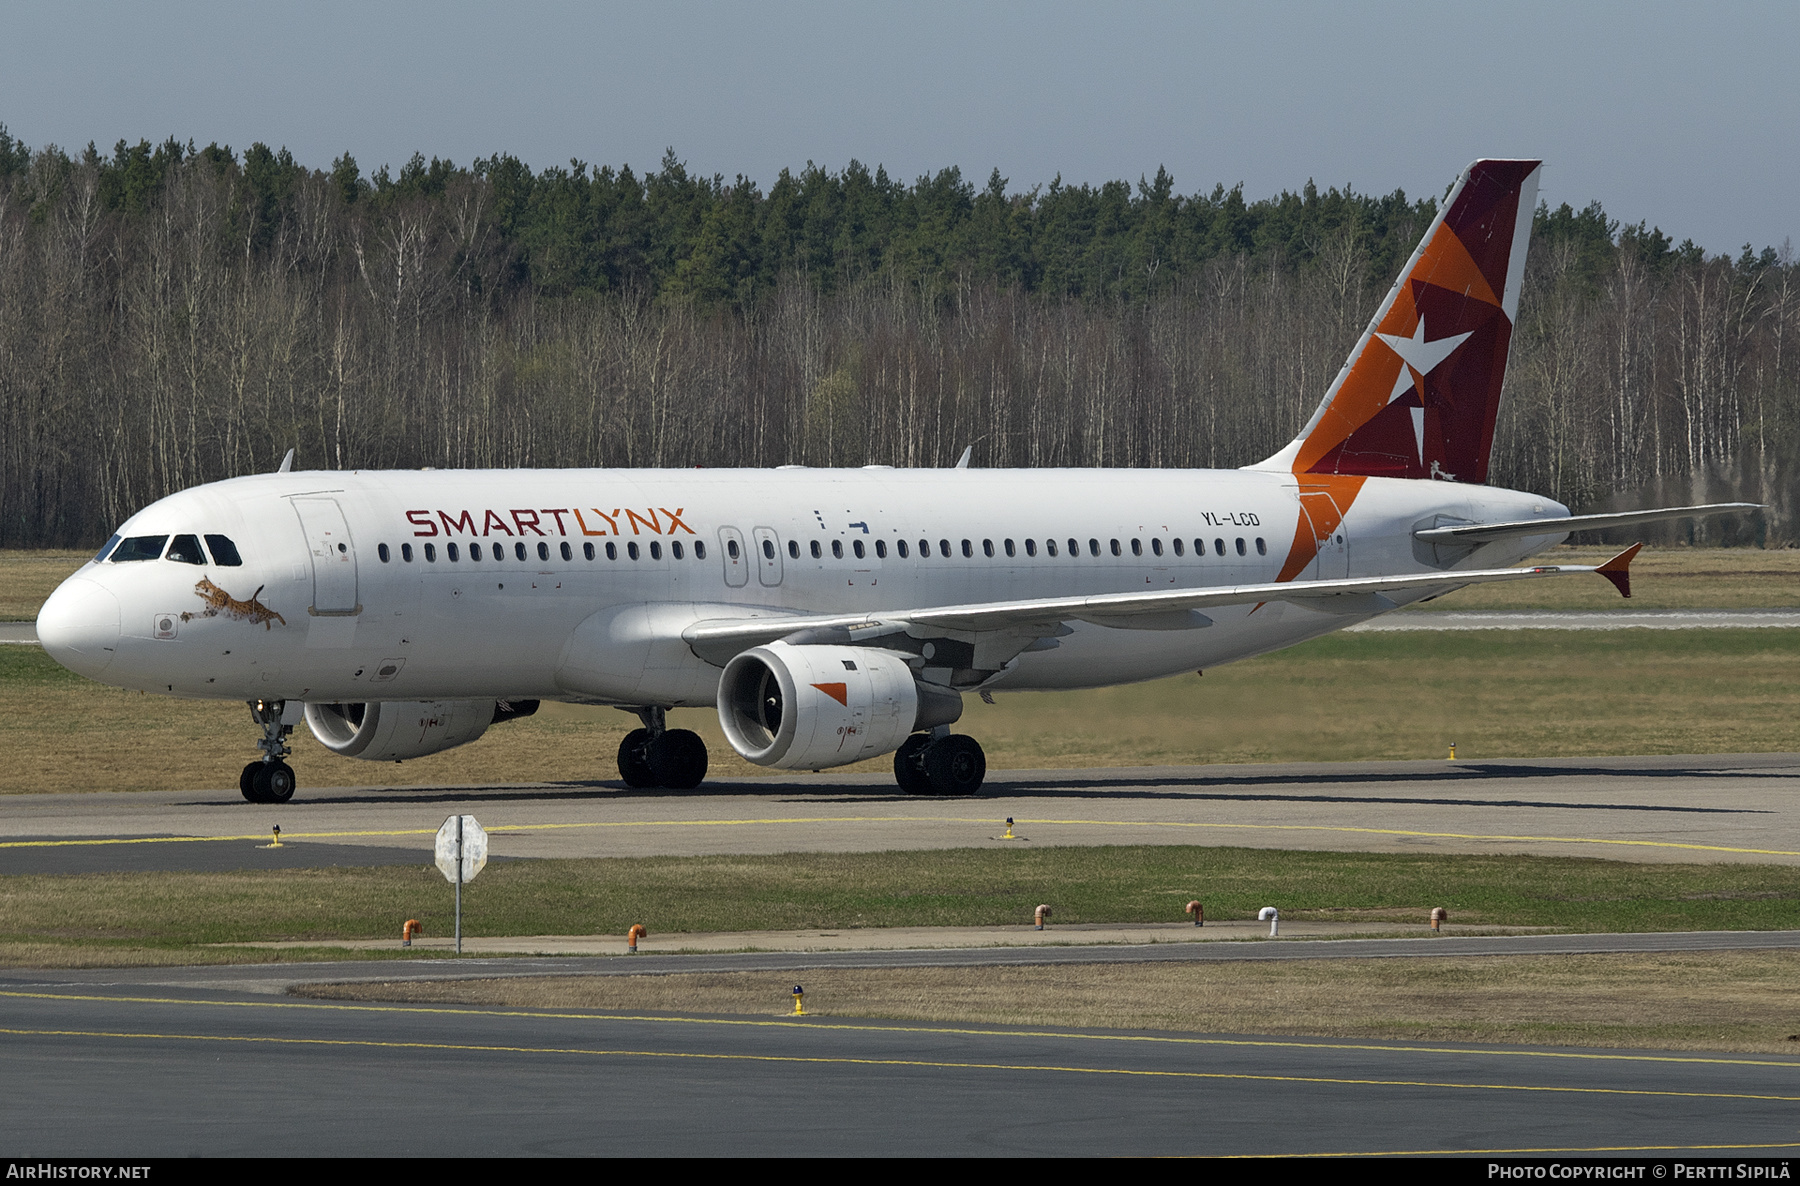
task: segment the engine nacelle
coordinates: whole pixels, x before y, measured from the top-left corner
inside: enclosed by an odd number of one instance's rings
[[[535,702],[508,702],[509,708],[502,713],[494,700],[468,701],[307,703],[304,716],[315,737],[327,748],[338,755],[373,761],[398,761],[435,753],[477,740],[494,721],[522,714],[509,706],[529,704],[535,711]]]
[[[751,763],[786,769],[822,769],[846,764],[894,751],[917,729],[953,722],[962,714],[959,694],[918,684],[904,654],[865,647],[776,642],[737,654],[726,666],[721,677],[717,703],[723,731],[735,750]]]

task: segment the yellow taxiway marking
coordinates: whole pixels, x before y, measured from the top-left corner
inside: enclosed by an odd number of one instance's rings
[[[1030,826],[1203,829],[1269,832],[1318,832],[1428,839],[1450,839],[1485,842],[1554,843],[1683,850],[1703,852],[1800,857],[1800,851],[1661,841],[1546,835],[1473,834],[1332,825],[1296,825],[1145,820],[1045,819],[1029,819]],[[671,828],[890,823],[936,823],[966,825],[993,825],[994,819],[987,817],[904,816],[769,817],[765,818],[619,821],[488,825],[489,834],[600,828]],[[81,838],[61,840],[0,841],[0,849],[125,844],[186,843],[208,841],[266,841],[267,832],[240,835],[119,838]],[[384,837],[434,836],[436,828],[284,833],[284,841],[295,840]]]
[[[1443,1089],[1454,1089],[1690,1099],[1721,1099],[1775,1102],[1800,1102],[1800,1097],[1737,1092],[1710,1092],[1412,1080],[1160,1070],[1044,1064],[1019,1064],[936,1060],[752,1054],[595,1048],[202,1034],[5,1028],[0,1033],[14,1036],[130,1039],[474,1053],[496,1053],[747,1062],[770,1064],[823,1065],[1059,1073],[1153,1079],[1204,1080]]]
[[[221,1001],[100,994],[0,991],[0,998],[11,998],[106,1003],[118,1002],[186,1006],[334,1012],[388,1013],[668,1024],[713,1027],[795,1029],[908,1034],[922,1034],[1070,1040],[1105,1043],[1428,1054],[1586,1061],[1769,1067],[1800,1070],[1800,1062],[1777,1059],[1628,1054],[1605,1052],[1493,1049],[1342,1042],[1086,1033],[1077,1031],[985,1029],[969,1027],[865,1023],[812,1020],[691,1017],[429,1005],[269,1000]]]

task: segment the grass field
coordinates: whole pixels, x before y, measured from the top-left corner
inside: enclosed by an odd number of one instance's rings
[[[1305,852],[1199,846],[1071,846],[1024,850],[959,850],[496,862],[463,892],[465,935],[622,934],[636,922],[665,937],[685,932],[1029,924],[1036,903],[1051,903],[1059,924],[1183,921],[1184,902],[1198,897],[1211,919],[1252,918],[1260,906],[1277,901],[1285,919],[1419,923],[1434,905],[1448,908],[1453,925],[1500,925],[1604,932],[1792,928],[1800,898],[1800,866],[1646,864],[1578,858]],[[432,936],[452,930],[452,894],[435,867],[421,866],[272,871],[11,876],[0,878],[0,962],[15,965],[264,961],[270,951],[214,946],[254,942],[392,938],[406,918],[418,918]],[[319,951],[299,951],[279,958],[319,958]]]
[[[969,696],[959,729],[981,739],[992,769],[1442,757],[1453,740],[1466,758],[1800,750],[1800,631],[1750,629],[1690,631],[1516,631],[1337,635],[1200,675],[1084,692],[1000,694],[992,706]],[[234,702],[180,701],[111,689],[68,673],[35,647],[0,646],[0,793],[233,787],[257,735],[245,707]],[[368,763],[332,756],[301,725],[292,738],[301,786],[450,785],[616,779],[616,746],[637,719],[617,710],[548,705],[535,717],[498,726],[473,745],[397,765]],[[706,737],[714,774],[767,775],[738,758],[724,741],[711,710],[680,710],[670,719]],[[848,770],[890,771],[884,757]]]
[[[43,602],[60,582],[91,558],[93,552],[0,550],[0,621],[21,621],[34,619]]]
[[[1091,1027],[1233,1034],[1300,1035],[1350,1039],[1800,1053],[1800,952],[1349,960],[1089,966],[810,970],[802,976],[807,1013],[823,1018],[871,1018],[1036,1027]],[[790,974],[734,973],[310,985],[300,995],[327,999],[425,1002],[525,1008],[777,1016],[791,1011]]]

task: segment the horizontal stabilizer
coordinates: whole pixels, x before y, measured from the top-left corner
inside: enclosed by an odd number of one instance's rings
[[[1554,535],[1586,530],[1596,530],[1692,517],[1702,517],[1762,509],[1762,503],[1724,503],[1617,513],[1574,516],[1463,526],[1438,527],[1416,531],[1414,537],[1423,542],[1435,544],[1458,543],[1480,543],[1507,538]]]

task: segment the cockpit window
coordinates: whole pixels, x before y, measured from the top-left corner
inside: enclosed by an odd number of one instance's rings
[[[167,554],[167,559],[178,562],[195,565],[205,565],[206,557],[202,551],[197,536],[189,534],[175,536]]]
[[[94,564],[104,561],[114,548],[119,544],[121,537],[115,533],[100,549],[93,558]]]
[[[123,540],[109,558],[114,562],[122,562],[152,560],[160,558],[169,536],[165,535],[129,537]]]
[[[229,567],[242,566],[243,562],[235,544],[228,537],[217,534],[209,534],[204,537],[207,547],[211,554],[215,565]]]

